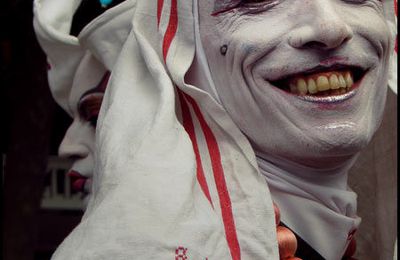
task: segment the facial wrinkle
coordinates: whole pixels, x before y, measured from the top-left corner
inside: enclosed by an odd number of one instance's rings
[[[386,21],[384,18],[383,7],[382,3],[374,3],[374,1],[369,1],[361,7],[367,8],[371,8],[370,10],[371,14],[369,15],[361,15],[352,11],[348,11],[344,10],[343,15],[349,16],[349,22],[351,26],[355,28],[354,30],[359,35],[367,42],[368,42],[373,46],[372,51],[377,53],[378,58],[382,57],[385,48],[380,40],[385,36],[382,35],[387,35],[386,45],[390,43],[391,35],[388,33]],[[381,20],[375,19],[370,19],[371,15],[376,15],[380,16]],[[375,34],[372,38],[370,34]],[[379,28],[375,25],[379,25]],[[361,23],[358,21],[362,21]],[[371,25],[374,24],[374,26]]]
[[[369,28],[370,23],[366,22],[364,27],[360,27],[360,36],[366,41],[370,44],[377,54],[378,58],[380,58],[385,55],[385,51],[390,44],[391,46],[391,36],[387,28],[388,28],[386,24],[380,24],[380,30],[373,30],[374,36],[375,37],[371,37],[367,34],[372,32]],[[387,38],[383,41],[379,40],[379,39]],[[384,35],[388,35],[385,38]],[[386,50],[386,54],[388,53]]]
[[[319,145],[323,146],[327,143],[322,140],[316,139],[315,139],[311,136],[305,135],[304,133],[305,129],[296,121],[295,120],[291,120],[290,117],[286,116],[287,114],[287,107],[278,107],[274,107],[278,110],[276,111],[266,111],[270,113],[280,114],[281,118],[286,126],[287,127],[291,128],[299,139],[303,139],[303,141],[301,142],[308,143],[319,143]],[[263,101],[256,98],[255,98],[255,102],[258,104],[258,108],[261,114],[266,112],[265,109],[263,111]],[[250,90],[254,97],[256,97],[264,94],[261,92],[256,92],[260,90],[259,89],[258,86],[250,89]],[[270,85],[266,87],[274,87]]]

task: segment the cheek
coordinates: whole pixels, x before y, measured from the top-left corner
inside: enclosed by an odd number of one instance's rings
[[[350,22],[350,25],[355,32],[355,34],[359,35],[370,43],[375,50],[379,58],[385,59],[387,55],[390,48],[391,37],[389,29],[383,17],[379,16],[374,10],[374,12],[360,13],[352,18]]]

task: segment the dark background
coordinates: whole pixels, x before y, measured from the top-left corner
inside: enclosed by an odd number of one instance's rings
[[[0,5],[0,74],[2,123],[0,128],[3,178],[3,260],[48,260],[56,248],[74,227],[78,224],[83,213],[79,210],[66,210],[44,209],[40,207],[45,187],[49,182],[50,174],[47,170],[49,156],[56,156],[59,145],[68,127],[72,121],[68,114],[56,104],[51,95],[47,80],[47,66],[46,57],[37,42],[33,27],[33,0],[5,0]],[[108,9],[122,2],[124,0],[115,0],[106,8],[101,7],[99,0],[82,0],[81,4],[75,14],[71,26],[71,35],[78,35],[82,28],[93,19]]]
[[[70,117],[55,103],[50,94],[46,76],[46,57],[38,45],[33,29],[32,21],[33,17],[32,10],[33,6],[31,0],[7,0],[0,3],[0,37],[1,57],[0,61],[1,115],[1,147],[3,166],[3,230],[3,260],[41,260],[48,259],[55,248],[80,220],[82,211],[74,211],[45,210],[40,208],[40,204],[46,179],[46,168],[49,155],[56,155],[59,143],[71,121]]]

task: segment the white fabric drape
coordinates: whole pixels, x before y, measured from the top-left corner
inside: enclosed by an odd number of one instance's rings
[[[263,177],[259,172],[251,146],[223,109],[208,93],[185,83],[184,77],[193,60],[195,49],[193,3],[189,1],[173,1],[127,1],[100,16],[87,26],[79,35],[76,48],[90,51],[96,58],[107,66],[109,59],[106,55],[115,53],[115,64],[108,66],[112,70],[97,126],[97,160],[93,185],[93,193],[82,221],[64,241],[54,255],[53,259],[160,259],[186,256],[191,259],[278,259],[274,214],[270,194]],[[36,25],[39,37],[59,21],[46,13],[47,1],[36,1],[35,9]],[[120,22],[118,27],[128,28],[126,39],[109,37],[114,28],[115,21],[124,21],[126,16],[130,16],[129,24]],[[45,49],[49,48],[46,38],[40,42]],[[50,64],[54,55],[48,51]],[[57,85],[57,81],[50,81],[50,85]],[[115,46],[115,40],[123,44]],[[62,92],[54,97],[63,96]],[[69,77],[73,77],[73,68]],[[67,86],[71,82],[62,82]],[[68,12],[74,9],[63,9]],[[62,104],[61,98],[56,99]]]

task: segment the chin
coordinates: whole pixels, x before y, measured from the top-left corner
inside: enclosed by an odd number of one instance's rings
[[[275,139],[270,139],[261,145],[256,145],[255,142],[251,142],[258,152],[264,151],[268,154],[278,158],[285,158],[285,160],[294,162],[306,166],[317,168],[330,168],[335,167],[349,161],[349,159],[353,158],[363,149],[368,145],[375,131],[375,127],[364,124],[357,124],[346,121],[341,123],[337,122],[309,129],[305,129],[301,135],[287,133]]]
[[[323,145],[315,147],[315,151],[314,153],[316,157],[342,157],[342,156],[346,157],[355,155],[367,146],[370,141],[370,137],[365,135],[361,135],[358,133],[347,133],[345,136],[336,138],[333,142],[331,138],[327,138],[327,140],[324,140]]]
[[[366,147],[371,140],[372,134],[365,131],[359,131],[359,129],[345,127],[340,129],[323,131],[318,137],[308,137],[313,138],[312,142],[300,144],[296,152],[292,153],[292,158],[287,158],[288,160],[292,160],[308,166],[329,167],[337,165],[338,163],[345,162],[357,155],[362,150]],[[287,151],[283,154],[290,155],[291,151]]]

